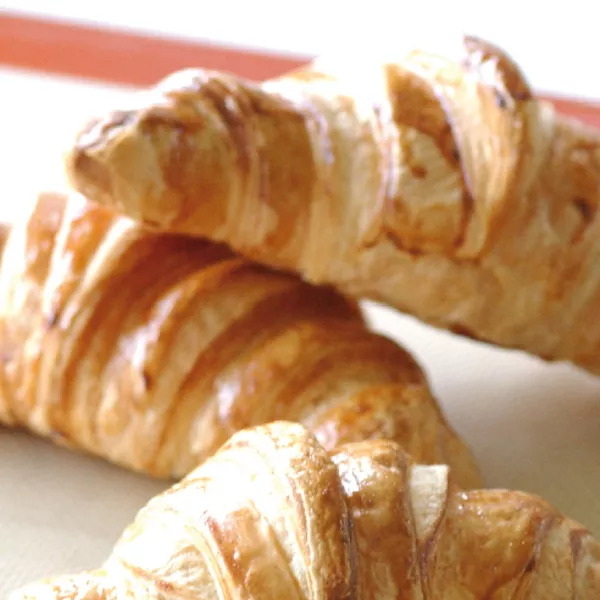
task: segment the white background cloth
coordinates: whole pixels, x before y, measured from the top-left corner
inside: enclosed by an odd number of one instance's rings
[[[369,305],[369,314],[376,329],[386,332],[412,350],[428,373],[435,392],[453,426],[470,442],[490,486],[518,488],[538,493],[600,535],[600,381],[565,364],[547,364],[518,352],[496,349],[433,330],[391,310]],[[28,435],[0,428],[0,598],[17,585],[42,576],[98,566],[124,527],[149,497],[164,488],[166,484],[135,475],[92,458],[60,449]],[[124,90],[8,70],[0,68],[0,193],[0,216],[10,218],[17,214],[39,189],[62,186],[61,152],[86,116],[117,102]]]

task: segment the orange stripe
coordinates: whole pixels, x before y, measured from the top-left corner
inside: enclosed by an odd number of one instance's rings
[[[309,57],[290,57],[247,50],[237,50],[204,43],[135,34],[113,29],[103,29],[77,24],[70,24],[23,16],[0,15],[0,64],[54,73],[83,77],[116,83],[145,86],[152,84],[175,70],[192,66],[229,71],[242,76],[258,80],[276,76],[305,63]],[[545,99],[552,101],[559,111],[600,127],[600,104],[569,99],[546,96]]]
[[[201,67],[229,71],[248,78],[260,80],[278,75],[305,63],[309,59],[278,56],[246,50],[235,50],[202,43],[158,37],[152,37],[111,29],[101,29],[88,26],[55,22],[36,18],[0,15],[0,63],[17,67],[33,69],[48,72],[79,76],[111,82],[138,85],[150,85],[175,70],[187,67]]]
[[[600,101],[595,103],[548,96],[543,97],[553,103],[557,110],[563,114],[571,116],[596,127],[600,128]]]

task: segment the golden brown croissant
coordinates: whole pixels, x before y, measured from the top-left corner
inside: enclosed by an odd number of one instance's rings
[[[538,497],[518,492],[498,490],[460,491],[454,484],[446,466],[413,465],[396,442],[375,439],[341,446],[329,454],[302,425],[279,422],[236,433],[220,451],[167,492],[151,500],[125,532],[101,570],[35,584],[14,595],[12,599],[113,600],[128,598],[163,599],[314,599],[483,600],[490,599],[589,600],[600,598],[600,546],[583,527],[564,517]]]
[[[187,237],[150,232],[110,210],[88,203],[80,196],[41,195],[25,223],[14,228],[7,242],[0,271],[0,422],[24,426],[61,443],[89,451],[125,466],[160,476],[183,477],[239,429],[277,419],[298,420],[311,428],[327,449],[341,442],[380,437],[395,439],[421,462],[447,462],[456,470],[462,486],[478,485],[478,474],[470,453],[447,425],[416,362],[394,342],[368,331],[355,304],[329,289],[311,286],[292,276],[272,272],[235,255],[224,246]]]
[[[199,235],[222,241],[258,261],[300,272],[311,282],[334,284],[348,293],[379,299],[430,322],[479,339],[530,351],[548,359],[567,359],[600,374],[600,320],[596,311],[600,298],[600,220],[597,209],[600,198],[600,134],[554,114],[551,107],[535,100],[517,66],[499,50],[479,40],[467,38],[462,56],[455,60],[417,51],[400,62],[370,66],[366,60],[336,71],[313,66],[258,86],[218,72],[186,71],[168,78],[133,110],[120,111],[94,122],[81,134],[67,161],[72,183],[95,201],[116,206],[128,215],[167,230]]]

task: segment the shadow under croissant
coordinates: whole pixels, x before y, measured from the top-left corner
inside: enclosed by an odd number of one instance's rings
[[[148,598],[348,598],[456,598],[525,597],[535,600],[594,599],[600,595],[600,547],[589,533],[535,496],[504,490],[461,491],[453,482],[451,471],[445,466],[415,465],[396,442],[373,440],[344,445],[327,453],[312,434],[298,423],[278,422],[238,432],[215,454],[174,487],[151,500],[125,532],[101,570],[35,584],[13,594],[10,600],[114,600],[125,597]]]

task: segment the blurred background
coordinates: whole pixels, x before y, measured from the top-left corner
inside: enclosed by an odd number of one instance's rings
[[[351,64],[377,52],[398,56],[415,45],[441,51],[454,47],[462,33],[474,34],[501,45],[517,59],[537,92],[552,99],[560,110],[600,126],[600,79],[597,75],[596,57],[600,55],[600,45],[594,3],[579,0],[557,3],[545,3],[508,0],[499,3],[459,0],[452,2],[374,0],[278,2],[273,0],[200,2],[171,0],[167,3],[150,3],[133,0],[76,1],[10,0],[0,4],[0,87],[2,94],[0,161],[13,165],[4,173],[4,189],[13,194],[29,194],[29,187],[55,187],[63,183],[60,153],[86,119],[135,87],[149,85],[174,70],[192,66],[223,69],[258,80],[283,73],[317,55],[340,55]],[[11,217],[20,200],[4,205],[0,217]],[[35,163],[35,175],[25,172]]]
[[[536,90],[563,111],[600,126],[600,81],[597,64],[600,48],[596,3],[580,0],[550,3],[505,0],[501,2],[345,1],[304,0],[300,2],[252,1],[170,2],[13,0],[0,5],[0,220],[16,219],[38,190],[64,187],[62,152],[88,117],[119,105],[128,94],[178,68],[197,66],[223,69],[256,79],[277,75],[320,54],[340,55],[355,62],[372,53],[399,54],[413,46],[444,50],[464,32],[486,38],[504,47],[516,58]],[[600,381],[566,364],[547,364],[518,352],[502,350],[436,331],[387,308],[365,304],[373,326],[404,344],[420,360],[451,423],[470,443],[491,486],[520,488],[540,494],[600,535]],[[0,594],[39,575],[97,565],[140,505],[165,484],[135,476],[96,460],[66,452],[26,435],[0,430]]]
[[[537,90],[595,99],[600,98],[600,79],[596,74],[595,58],[600,54],[600,41],[595,3],[583,0],[544,3],[509,0],[501,2],[484,2],[473,0],[438,1],[374,0],[344,1],[304,0],[300,2],[278,2],[274,0],[199,2],[171,0],[167,3],[151,3],[132,0],[77,1],[11,0],[3,2],[0,9],[6,15],[48,19],[116,31],[122,31],[175,40],[181,44],[212,44],[279,55],[295,60],[319,54],[350,53],[357,57],[381,48],[394,52],[417,45],[433,46],[442,45],[462,32],[478,35],[500,44],[517,58]],[[91,71],[107,59],[103,55],[83,56],[75,54],[65,58],[73,63],[86,61]],[[130,65],[149,73],[153,63],[158,76],[166,58],[158,52],[146,61],[148,65]],[[14,44],[19,31],[12,37],[9,24],[2,28],[2,62],[7,58],[9,40]],[[197,65],[203,57],[201,47],[197,59],[180,49],[179,66]],[[233,59],[229,68],[240,70],[248,69],[248,61],[237,64]],[[124,65],[113,64],[114,73],[108,77],[118,77]],[[122,61],[126,66],[138,57],[123,55]],[[177,61],[176,52],[171,48],[170,60]],[[277,70],[276,62],[262,70]],[[51,29],[47,29],[46,42],[50,42]]]

